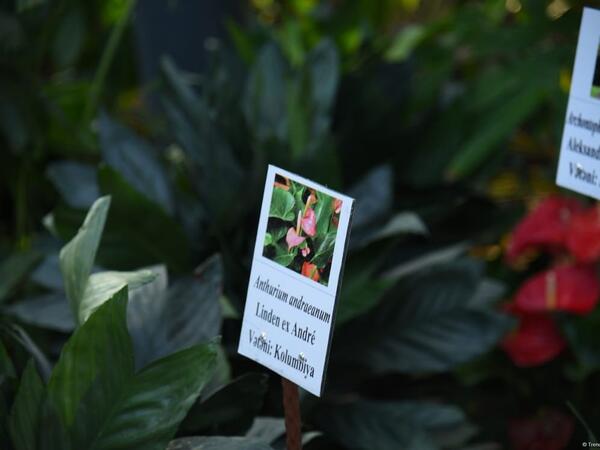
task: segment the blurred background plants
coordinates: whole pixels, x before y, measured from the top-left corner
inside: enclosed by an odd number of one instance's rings
[[[11,448],[37,448],[37,427],[14,429],[22,410],[46,390],[63,395],[48,380],[68,342],[86,331],[85,318],[123,331],[123,304],[127,305],[127,325],[133,352],[123,357],[138,369],[164,356],[186,377],[198,370],[192,363],[177,365],[176,351],[202,344],[215,363],[206,369],[206,384],[189,393],[196,403],[177,410],[177,423],[153,444],[158,448],[175,435],[174,448],[195,448],[208,442],[221,448],[283,448],[279,379],[235,353],[266,164],[274,163],[357,198],[325,398],[303,397],[306,448],[464,448],[471,446],[530,448],[532,438],[564,447],[590,438],[577,416],[598,434],[599,362],[596,297],[586,317],[556,316],[550,321],[561,348],[528,369],[519,367],[497,346],[518,323],[499,307],[533,274],[548,266],[552,256],[531,256],[512,266],[503,259],[509,231],[539,200],[557,191],[553,181],[582,4],[560,0],[417,1],[263,0],[240,2],[20,0],[0,2],[0,301],[1,305],[0,392],[1,441]],[[96,251],[86,247],[70,268],[61,263],[60,249],[74,237],[96,199],[111,196]],[[117,296],[98,296],[82,319],[73,304],[72,288],[64,282],[86,260],[92,276],[83,284]],[[101,364],[88,368],[97,381],[86,398],[92,406],[97,385],[111,386],[113,371]],[[155,392],[165,382],[153,380],[137,388],[132,374],[131,391]],[[83,435],[75,435],[73,443],[95,432],[82,414]],[[116,291],[128,285],[128,302]],[[110,310],[122,322],[106,320]]]

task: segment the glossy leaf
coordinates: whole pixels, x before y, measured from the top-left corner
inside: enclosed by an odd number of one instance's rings
[[[5,259],[0,265],[0,303],[1,305],[23,279],[34,267],[40,261],[40,256],[37,252],[29,251],[30,252],[16,253]]]
[[[337,405],[325,404],[317,410],[316,421],[326,434],[339,443],[350,448],[365,449],[378,448],[429,449],[435,449],[440,448],[435,438],[445,431],[456,430],[461,427],[468,425],[465,415],[457,407],[426,402],[377,402],[360,400],[354,403]],[[455,445],[462,445],[472,434],[473,428],[470,433],[464,433],[461,440]]]
[[[45,396],[45,387],[35,367],[33,360],[30,360],[24,370],[8,421],[10,433],[15,450],[35,450],[37,447],[37,441],[42,403]]]
[[[112,196],[111,215],[107,224],[107,230],[105,234],[105,244],[99,255],[99,259],[101,263],[112,268],[124,270],[160,263],[165,263],[171,270],[182,271],[188,266],[189,256],[189,244],[181,226],[165,213],[161,207],[138,192],[130,185],[114,170],[109,167],[105,166],[99,169],[99,180],[101,191]]]
[[[117,386],[123,385],[133,372],[133,352],[126,325],[127,291],[126,286],[115,294],[107,301],[79,328],[75,332],[63,348],[59,359],[53,371],[48,384],[48,395],[51,402],[57,410],[63,424],[69,428],[74,425],[80,402],[97,380],[102,380],[111,391],[104,392],[112,402],[114,392],[118,392]],[[104,403],[99,403],[96,407],[100,410]]]
[[[150,145],[125,127],[112,120],[107,114],[101,114],[99,121],[99,131],[102,154],[105,162],[122,176],[137,192],[156,204],[161,206],[164,211],[172,215],[175,208],[171,186],[165,170],[159,161],[155,151]]]
[[[180,438],[171,442],[166,450],[273,450],[273,448],[260,440],[251,438],[237,437],[211,436],[213,437],[196,437]]]
[[[279,188],[274,188],[269,212],[269,217],[272,217],[287,221],[292,221],[295,219],[294,212],[295,201],[293,195],[287,191]]]
[[[70,332],[75,328],[75,321],[67,300],[63,293],[51,293],[21,300],[11,304],[3,310],[5,313],[27,324],[35,326],[65,333]]]
[[[117,292],[127,286],[130,291],[150,282],[155,278],[155,274],[150,270],[141,270],[133,272],[119,272],[109,271],[92,274],[89,278],[82,298],[79,307],[77,319],[79,324],[84,323],[94,311]]]
[[[194,277],[181,278],[167,290],[166,272],[154,269],[159,275],[153,282],[140,288],[139,294],[134,291],[128,307],[128,324],[135,350],[136,366],[141,367],[150,362],[174,352],[193,345],[207,342],[219,334],[222,322],[222,314],[219,299],[222,295],[223,283],[223,268],[220,256],[213,256],[197,268]]]
[[[79,410],[78,418],[87,413],[86,421],[81,420],[77,427],[75,441],[78,448],[108,449],[123,448],[134,450],[161,450],[165,448],[175,433],[179,424],[205,385],[211,378],[214,368],[216,353],[213,345],[191,347],[168,356],[153,363],[134,375],[130,374],[123,384],[108,387],[106,383],[96,383]]]
[[[91,165],[81,163],[73,161],[61,161],[49,165],[46,172],[48,177],[60,194],[65,203],[74,208],[85,209],[89,208],[100,195],[98,186],[96,169]]]
[[[316,265],[320,268],[327,264],[332,257],[337,235],[337,231],[330,231],[325,235],[319,243],[311,262]]]
[[[347,327],[340,330],[338,341],[344,342],[343,346],[334,348],[334,354],[342,361],[359,363],[378,373],[397,371],[407,373],[442,372],[453,368],[487,351],[495,345],[511,327],[512,321],[506,316],[488,309],[470,307],[470,299],[477,290],[480,274],[478,266],[469,261],[460,261],[447,265],[438,266],[405,280],[389,293],[385,301],[368,314],[348,323]],[[366,326],[373,331],[359,338],[352,331]]]
[[[239,435],[245,433],[252,424],[254,419],[262,409],[264,398],[268,388],[267,383],[268,378],[265,374],[253,373],[247,373],[225,385],[213,392],[196,401],[182,425],[181,429],[188,434],[194,434],[198,435],[207,434]]]
[[[102,197],[93,204],[77,234],[60,252],[60,266],[65,282],[65,290],[74,316],[78,317],[79,306],[83,297],[99,245],[106,220],[111,201],[110,197]]]

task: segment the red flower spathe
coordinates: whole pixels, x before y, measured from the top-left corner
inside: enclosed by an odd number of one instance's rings
[[[524,283],[518,291],[515,298],[516,307],[523,312],[539,312],[556,310],[579,314],[589,313],[595,306],[600,296],[600,283],[593,266],[585,265],[572,265],[554,268],[536,275]]]
[[[525,314],[516,312],[520,322],[517,329],[511,333],[502,341],[501,346],[516,366],[523,367],[530,367],[543,364],[553,359],[560,354],[565,347],[566,343],[551,316],[547,314]],[[509,310],[515,311],[514,306],[510,305]]]
[[[316,265],[305,261],[302,266],[301,273],[302,275],[312,279],[312,280],[317,281],[319,280],[320,276]]]
[[[539,247],[552,250],[558,248],[564,248],[569,231],[570,222],[573,215],[583,210],[582,205],[575,199],[552,196],[545,199],[517,225],[508,244],[506,257],[509,262],[513,262],[526,251],[532,248]]]
[[[576,213],[572,218],[566,243],[568,249],[579,262],[594,262],[600,258],[600,206],[594,206],[582,212]]]

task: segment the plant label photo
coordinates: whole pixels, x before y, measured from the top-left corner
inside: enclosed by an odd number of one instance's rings
[[[576,55],[560,154],[556,181],[558,185],[600,200],[600,11],[588,8],[584,8]]]
[[[267,367],[317,396],[322,393],[343,266],[345,257],[354,200],[311,181],[274,166],[269,166],[264,191],[238,351],[243,355]]]

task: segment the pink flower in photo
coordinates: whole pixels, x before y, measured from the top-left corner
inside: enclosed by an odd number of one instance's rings
[[[286,237],[286,242],[288,245],[288,251],[292,248],[297,246],[304,242],[306,238],[298,235],[293,227],[289,227]]]
[[[307,235],[311,237],[315,236],[316,232],[316,216],[314,210],[311,208],[307,208],[302,219],[302,229]]]

